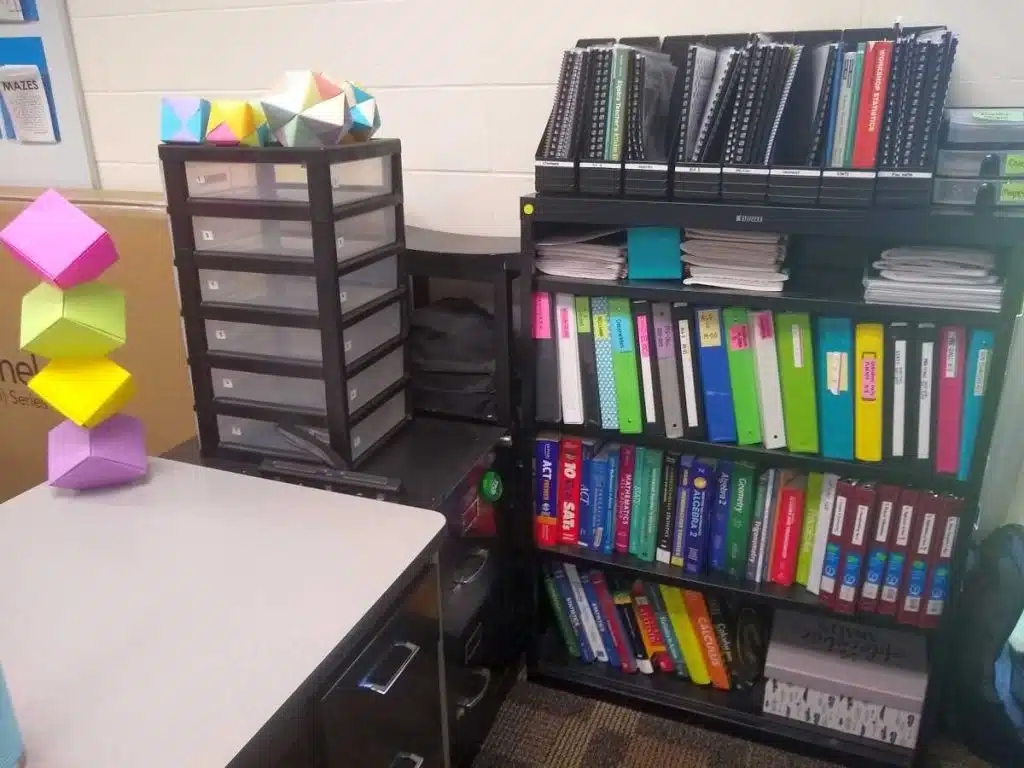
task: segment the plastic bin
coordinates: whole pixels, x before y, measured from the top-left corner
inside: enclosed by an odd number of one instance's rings
[[[250,357],[318,362],[322,361],[321,337],[319,330],[214,320],[205,320],[207,347],[211,353],[227,353]],[[402,313],[400,303],[396,302],[343,330],[344,361],[349,364],[399,336],[402,329]]]
[[[185,166],[189,197],[209,199],[258,200],[274,202],[309,202],[306,167],[299,164],[214,163],[197,161],[186,161]],[[393,192],[391,155],[333,164],[330,170],[333,204],[339,205],[388,194]]]
[[[199,270],[202,303],[317,312],[316,278],[306,276],[280,275],[214,270]],[[339,287],[343,315],[398,288],[398,261],[395,255],[341,276]]]
[[[965,179],[935,178],[933,190],[933,202],[937,204],[954,205],[969,205],[1011,207],[1024,205],[1024,180],[998,179]]]
[[[352,459],[355,461],[381,440],[385,435],[404,421],[407,415],[406,399],[406,391],[403,389],[371,413],[351,427],[350,432]]]
[[[399,347],[348,380],[347,385],[348,409],[349,414],[355,412],[383,391],[397,382],[405,375],[405,347]]]
[[[946,110],[945,118],[947,125],[944,144],[1024,144],[1024,110],[1003,108],[986,109],[972,108],[953,108]]]
[[[193,226],[196,249],[201,252],[231,254],[280,256],[298,259],[313,259],[312,227],[309,221],[291,221],[202,217],[193,217]],[[373,250],[396,242],[396,213],[394,207],[387,207],[337,221],[334,226],[338,261],[343,262]]]
[[[326,414],[326,395],[324,382],[319,379],[310,379],[280,376],[215,368],[211,370],[212,385],[215,399],[226,399],[267,406],[281,406],[306,409]]]
[[[1024,177],[1024,151],[976,150],[955,150],[943,149],[938,154],[936,175],[950,177],[986,178],[999,177]]]

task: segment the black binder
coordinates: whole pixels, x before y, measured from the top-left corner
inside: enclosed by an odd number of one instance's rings
[[[535,351],[536,377],[536,419],[542,422],[557,423],[561,421],[560,383],[559,376],[556,325],[554,314],[554,295],[543,292],[534,292],[534,323],[533,330]]]
[[[918,369],[918,364],[915,360],[917,348],[915,342],[915,326],[906,322],[892,322],[885,327],[885,338],[883,396],[883,455],[886,460],[907,460],[912,455],[911,424],[912,402],[919,396],[919,390],[912,385],[911,372]]]
[[[879,168],[891,168],[895,166],[895,151],[900,113],[904,105],[907,86],[908,59],[913,42],[909,36],[901,36],[894,42],[892,62],[886,96],[886,104],[879,146]]]
[[[631,306],[634,334],[634,342],[636,351],[637,379],[639,385],[641,408],[643,415],[644,434],[652,436],[664,436],[663,412],[653,330],[653,317],[650,302],[646,300],[632,300]],[[648,349],[651,376],[653,389],[654,409],[653,413],[648,410],[646,399],[642,363],[641,348],[646,345]],[[639,318],[644,318],[647,330],[647,341],[641,341]]]
[[[759,68],[765,50],[755,41],[741,52],[736,81],[727,104],[730,114],[724,134],[724,142],[720,159],[724,165],[734,164],[734,157],[738,144],[740,127],[748,99],[753,100],[753,84],[755,68]]]
[[[725,76],[719,88],[713,92],[709,98],[710,112],[706,125],[702,125],[700,134],[694,152],[693,161],[703,163],[720,161],[725,139],[725,132],[728,127],[731,110],[739,79],[740,60],[744,57],[744,51],[738,51],[733,54],[727,67]]]
[[[592,49],[588,78],[586,84],[583,144],[580,155],[582,159],[594,161],[603,161],[605,156],[605,144],[609,104],[608,93],[610,85],[613,51],[609,48]]]
[[[645,142],[643,132],[643,105],[646,64],[646,58],[636,51],[630,51],[630,66],[629,89],[627,100],[627,120],[625,158],[627,162],[641,162],[646,160]]]
[[[951,32],[947,31],[943,36],[942,41],[937,45],[934,68],[929,72],[928,91],[924,120],[924,134],[920,151],[915,159],[917,167],[930,170],[934,163],[939,130],[958,40]]]
[[[910,398],[908,413],[910,461],[930,470],[934,463],[937,428],[938,380],[937,372],[939,367],[942,353],[939,342],[939,330],[935,323],[918,323],[915,333],[913,360],[915,365],[911,369],[911,392],[917,395]]]
[[[805,165],[809,167],[820,167],[824,165],[825,133],[827,129],[830,115],[835,68],[841,60],[837,44],[828,44],[825,65],[821,82],[814,85],[818,90],[818,99],[815,110],[810,139],[807,149]]]
[[[598,378],[591,309],[589,297],[577,296],[574,300],[576,304],[577,334],[578,350],[582,382],[584,424],[591,426],[600,426],[600,410],[598,386]],[[581,322],[580,303],[586,303],[586,322]]]
[[[683,416],[683,430],[685,438],[701,440],[706,438],[706,425],[699,367],[699,361],[694,308],[690,304],[676,302],[672,306],[672,316],[674,328],[674,348]],[[685,338],[688,348],[684,350],[683,343]]]

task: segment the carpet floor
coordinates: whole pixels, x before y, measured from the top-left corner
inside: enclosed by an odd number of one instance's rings
[[[527,682],[519,682],[507,697],[473,768],[837,768],[837,764],[813,759],[692,725],[674,721]],[[924,764],[933,768],[986,768],[989,764],[952,745],[939,745]]]

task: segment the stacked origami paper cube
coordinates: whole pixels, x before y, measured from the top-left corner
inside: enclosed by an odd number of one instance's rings
[[[276,143],[290,147],[325,147],[347,142],[368,140],[379,130],[381,122],[376,100],[364,89],[348,81],[337,83],[322,73],[310,71],[288,71],[271,94],[257,101],[210,101],[198,98],[164,97],[161,109],[161,138],[163,142],[258,146]]]
[[[98,224],[54,190],[43,193],[0,232],[0,240],[16,258],[44,279],[23,297],[20,334],[21,349],[51,360],[28,384],[30,390],[67,419],[48,434],[48,478],[51,485],[78,490],[124,484],[145,475],[148,466],[142,424],[133,417],[118,413],[135,392],[131,374],[105,356],[125,343],[125,300],[119,291],[94,281],[119,259],[111,236]]]

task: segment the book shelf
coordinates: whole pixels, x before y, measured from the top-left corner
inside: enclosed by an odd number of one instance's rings
[[[605,440],[804,471],[831,472],[841,476],[954,493],[965,501],[958,546],[954,554],[949,604],[938,627],[929,630],[897,623],[893,618],[874,614],[838,615],[803,588],[732,580],[719,575],[692,576],[677,568],[617,553],[608,555],[568,546],[540,550],[529,544],[537,570],[544,560],[559,560],[623,576],[726,595],[772,607],[828,615],[859,624],[922,633],[928,638],[932,671],[917,751],[813,729],[761,713],[763,685],[747,692],[713,691],[670,676],[632,676],[600,664],[588,665],[570,657],[543,616],[542,595],[537,597],[529,670],[534,679],[678,716],[691,716],[744,737],[770,741],[780,746],[848,763],[912,766],[926,744],[934,724],[938,694],[934,671],[955,605],[969,537],[977,522],[980,491],[1002,389],[1015,319],[1024,297],[1024,215],[920,209],[789,207],[748,204],[596,198],[568,195],[530,195],[521,199],[521,274],[522,307],[531,307],[534,290],[714,306],[740,306],[848,317],[856,321],[930,321],[992,330],[995,340],[972,465],[966,480],[934,473],[930,467],[899,461],[864,462],[828,459],[823,456],[696,440],[622,434],[593,427],[545,423],[535,420],[536,386],[534,347],[528,313],[524,313],[518,369],[523,382],[521,448],[525,468],[531,465],[536,434],[545,430]],[[600,281],[553,277],[535,272],[535,243],[544,237],[582,224],[602,229],[644,226],[720,229],[830,238],[859,238],[866,248],[935,244],[987,248],[1004,255],[1004,298],[1001,312],[865,304],[859,282],[836,291],[810,288],[765,294],[685,286],[675,281]],[[533,542],[532,493],[525,489],[529,513],[522,514],[517,534],[521,542]]]

